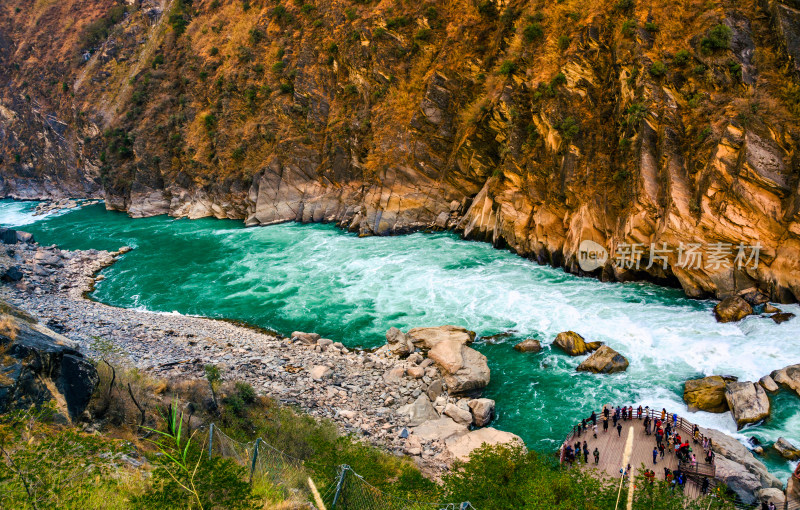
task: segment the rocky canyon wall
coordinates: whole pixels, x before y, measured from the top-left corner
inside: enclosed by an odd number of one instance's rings
[[[592,275],[615,280],[647,279],[680,286],[691,296],[724,296],[757,286],[777,302],[797,301],[800,296],[800,227],[798,213],[798,174],[800,170],[800,5],[795,0],[545,1],[354,1],[144,0],[38,1],[9,0],[0,7],[0,195],[21,198],[76,196],[104,197],[108,206],[138,217],[159,214],[239,218],[253,226],[293,220],[334,222],[365,235],[388,235],[420,229],[451,229],[580,274],[578,247],[584,239],[596,242],[611,255]],[[662,257],[650,264],[651,243]]]

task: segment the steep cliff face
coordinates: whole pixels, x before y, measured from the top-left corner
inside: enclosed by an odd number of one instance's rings
[[[800,123],[800,6],[793,0],[762,0],[743,3],[725,0],[508,2],[453,0],[447,2],[365,1],[133,0],[47,1],[8,0],[0,8],[0,195],[30,198],[61,195],[104,196],[108,205],[136,216],[160,214],[241,218],[251,225],[288,221],[331,221],[363,234],[394,234],[421,228],[451,228],[577,273],[580,241],[595,240],[612,255],[594,274],[609,279],[647,278],[682,286],[691,296],[725,295],[756,286],[780,302],[800,298],[800,232],[798,202]],[[639,267],[613,259],[637,249],[644,253]],[[759,263],[736,264],[739,244],[748,258],[759,244]],[[647,264],[651,242],[668,263]],[[700,243],[701,261],[687,257],[686,247]]]

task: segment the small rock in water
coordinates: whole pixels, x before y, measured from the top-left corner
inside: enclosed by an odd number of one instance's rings
[[[780,324],[784,322],[788,321],[795,317],[795,314],[790,312],[780,312],[782,313],[777,313],[769,317],[777,324]]]
[[[527,339],[515,345],[514,344],[514,349],[519,352],[532,352],[536,353],[542,350],[541,344],[538,340],[534,339]]]

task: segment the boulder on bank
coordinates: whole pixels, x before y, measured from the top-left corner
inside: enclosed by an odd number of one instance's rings
[[[542,349],[541,343],[535,339],[527,339],[523,341],[514,345],[514,349],[519,352],[540,352]]]
[[[571,356],[579,356],[596,350],[602,345],[601,342],[591,342],[587,343],[582,336],[572,331],[566,331],[558,334],[552,344],[558,347]]]
[[[745,469],[743,469],[741,465],[722,456],[715,457],[715,478],[725,483],[745,504],[750,505],[754,504],[757,500],[756,493],[763,488],[761,481],[758,476]]]
[[[495,401],[487,398],[481,398],[475,399],[469,401],[468,405],[471,411],[473,424],[478,427],[482,427],[491,422],[495,412]]]
[[[774,382],[788,390],[796,392],[800,397],[800,364],[791,365],[779,370],[773,371],[770,375]]]
[[[464,395],[478,392],[488,385],[491,378],[486,356],[467,346],[475,339],[475,333],[464,328],[449,325],[440,327],[414,328],[404,335],[410,340],[414,347],[426,352],[429,359],[433,361],[441,371],[449,393],[453,395]]]
[[[760,502],[768,503],[772,502],[777,509],[783,509],[785,505],[786,496],[783,490],[772,488],[768,488],[766,489],[761,489],[756,492],[757,497]]]
[[[717,469],[716,478],[726,483],[739,495],[747,494],[752,495],[752,489],[771,488],[783,489],[783,483],[770,473],[764,464],[760,461],[740,442],[734,438],[718,430],[701,428],[701,434],[712,439],[713,443],[713,449],[716,454]],[[720,460],[724,457],[728,462],[723,462],[723,469],[720,469]],[[754,476],[757,484],[753,481]]]
[[[316,344],[321,337],[318,333],[309,333],[297,331],[291,333],[291,337],[292,341],[299,342],[308,345],[312,345]]]
[[[767,375],[759,379],[759,384],[769,393],[774,393],[778,391],[779,387],[775,381],[773,380],[771,376]]]
[[[744,382],[730,382],[726,384],[725,393],[725,398],[739,430],[746,424],[759,422],[769,416],[770,405],[768,397],[764,389],[761,385],[748,381]]]
[[[746,289],[739,292],[738,296],[746,302],[751,306],[756,306],[766,304],[769,300],[768,296],[759,290],[755,288],[749,288],[751,289]]]
[[[610,374],[624,371],[628,368],[629,364],[628,360],[619,353],[607,345],[603,345],[577,367],[577,371],[586,371],[596,373]]]
[[[731,296],[724,299],[714,307],[714,313],[717,321],[723,323],[739,321],[749,315],[753,314],[753,310],[750,304],[742,298],[738,296]]]
[[[390,351],[397,356],[404,357],[413,352],[415,348],[410,338],[404,333],[396,327],[391,327],[386,334],[387,346]]]
[[[95,366],[79,352],[77,343],[47,328],[25,313],[5,303],[0,301],[0,349],[5,354],[0,369],[0,414],[13,409],[24,409],[32,406],[40,406],[50,401],[55,401],[59,411],[65,419],[76,420],[86,408],[99,381]]]
[[[783,437],[781,437],[773,444],[773,448],[778,451],[781,456],[787,459],[792,461],[800,459],[800,449],[799,449]]]
[[[408,405],[406,409],[401,408],[399,412],[404,412],[409,415],[410,419],[408,425],[411,427],[416,427],[429,420],[435,420],[439,418],[439,415],[426,394],[421,394],[413,403]]]
[[[500,431],[491,427],[487,427],[472,431],[457,438],[446,441],[447,449],[453,457],[459,460],[466,461],[472,452],[477,449],[486,444],[491,445],[503,445],[524,447],[524,443],[520,437],[508,432]]]
[[[720,376],[716,375],[698,379],[688,380],[685,383],[683,397],[688,406],[690,411],[703,411],[715,413],[722,413],[729,410],[725,395],[726,381]]]

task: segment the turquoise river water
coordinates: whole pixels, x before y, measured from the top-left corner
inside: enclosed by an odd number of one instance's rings
[[[34,202],[0,201],[0,225],[23,226],[43,244],[56,244],[65,249],[117,249],[125,244],[136,248],[107,270],[92,297],[116,306],[241,320],[286,334],[294,330],[314,331],[350,346],[375,347],[385,342],[384,332],[393,325],[402,329],[455,323],[473,330],[481,337],[474,346],[488,357],[492,380],[484,395],[497,401],[498,416],[493,426],[519,434],[532,449],[554,450],[576,421],[604,403],[631,403],[686,412],[681,385],[688,378],[714,374],[728,374],[753,381],[775,369],[800,362],[800,317],[780,325],[756,316],[734,324],[719,324],[713,319],[713,301],[687,299],[681,291],[642,283],[617,284],[576,277],[477,242],[464,241],[449,233],[360,238],[329,225],[284,224],[260,228],[244,228],[241,222],[229,220],[177,220],[163,216],[136,220],[96,205],[43,217],[33,217]],[[770,443],[781,435],[800,445],[800,399],[784,391],[772,396],[772,417],[764,423],[738,432],[729,414],[693,413],[689,420],[723,430],[743,439],[752,435]],[[575,372],[581,358],[571,358],[549,347],[557,332],[573,330],[592,340],[604,341],[630,359],[628,372],[608,376]],[[547,346],[540,354],[522,354],[511,349],[515,342],[533,336]],[[764,460],[778,477],[785,481],[794,466],[771,453]],[[800,306],[780,306],[800,316]]]

